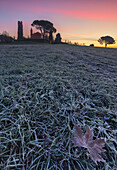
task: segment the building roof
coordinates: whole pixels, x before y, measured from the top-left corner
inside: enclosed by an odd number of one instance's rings
[[[33,35],[39,35],[40,37],[41,33],[37,32],[32,34]]]

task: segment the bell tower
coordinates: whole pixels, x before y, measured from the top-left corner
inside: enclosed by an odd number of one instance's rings
[[[23,26],[22,21],[18,21],[18,38],[16,39],[21,40],[23,39]]]

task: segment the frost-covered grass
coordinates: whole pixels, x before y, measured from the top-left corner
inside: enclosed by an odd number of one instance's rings
[[[0,48],[0,169],[14,169],[29,170],[33,169],[42,170],[40,169],[51,170],[55,169],[57,170],[96,169],[105,170],[117,168],[117,49],[110,49],[74,46],[70,45],[51,45],[45,44],[43,45],[1,45]],[[105,139],[105,146],[106,152],[101,156],[107,161],[104,163],[99,163],[97,167],[90,157],[86,149],[80,148],[74,148],[70,138],[73,136],[73,129],[74,125],[79,125],[84,131],[86,125],[94,129],[94,133],[95,137],[101,137]]]

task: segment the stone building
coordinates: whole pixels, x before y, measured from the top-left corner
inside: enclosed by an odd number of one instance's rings
[[[33,39],[41,39],[41,33],[37,32],[35,33],[34,34],[32,29],[31,27],[30,34],[30,38]]]
[[[18,21],[18,38],[16,39],[21,40],[23,39],[23,26],[22,21]]]

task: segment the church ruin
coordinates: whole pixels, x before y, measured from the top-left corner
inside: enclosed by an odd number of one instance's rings
[[[23,22],[22,21],[18,21],[18,27],[17,36],[17,40],[20,41],[20,40],[23,41],[21,40],[26,41],[34,41],[38,42],[36,41],[41,42],[45,41],[49,42],[50,40],[50,35],[49,37],[48,33],[49,32],[45,33],[44,40],[41,33],[39,32],[33,32],[33,31],[32,27],[30,30],[30,34],[27,39],[25,36],[24,38],[23,33]],[[60,43],[61,41],[61,37],[60,37],[56,39],[56,43]]]
[[[23,26],[22,21],[18,21],[18,38],[16,39],[21,40],[23,39]]]
[[[41,33],[37,32],[35,33],[34,34],[32,29],[31,27],[30,34],[30,38],[33,39],[41,39]]]

